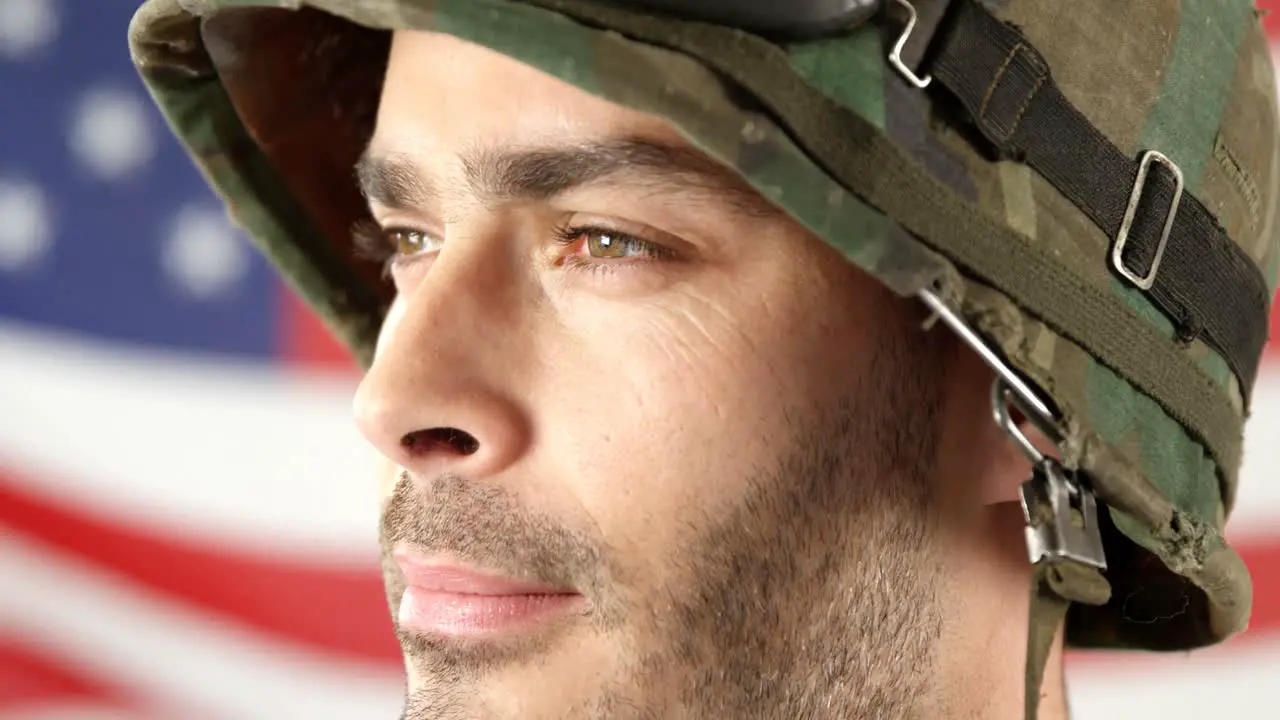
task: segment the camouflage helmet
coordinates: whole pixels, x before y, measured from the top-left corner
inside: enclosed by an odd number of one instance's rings
[[[1276,219],[1279,158],[1274,72],[1258,13],[1249,0],[1076,0],[806,0],[786,3],[676,0],[146,0],[131,24],[132,58],[169,123],[243,228],[365,364],[391,297],[376,268],[353,262],[348,228],[368,214],[351,170],[371,135],[391,29],[430,29],[487,47],[609,101],[658,116],[855,264],[902,296],[918,296],[997,371],[993,414],[1019,440],[1007,409],[1010,401],[1058,444],[1054,459],[1023,443],[1037,470],[1022,490],[1033,572],[1026,711],[1032,717],[1049,642],[1065,612],[1067,642],[1074,646],[1186,650],[1220,641],[1247,626],[1252,596],[1250,574],[1222,534],[1235,497],[1243,436],[1280,260]]]

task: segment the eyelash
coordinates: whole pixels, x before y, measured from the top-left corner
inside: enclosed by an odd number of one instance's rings
[[[577,271],[584,270],[600,273],[608,273],[617,270],[620,264],[627,265],[659,259],[670,258],[673,254],[669,248],[611,228],[597,225],[566,225],[556,226],[552,232],[557,243],[566,246],[593,236],[608,236],[628,247],[639,249],[636,256],[616,258],[594,258],[575,255],[566,256],[562,262],[564,269]],[[397,227],[383,228],[367,218],[354,224],[351,232],[355,255],[362,260],[378,264],[381,268],[383,277],[388,279],[398,259],[412,257],[398,255],[391,235],[398,233],[420,234],[420,231]]]
[[[629,265],[670,258],[674,255],[669,248],[611,228],[597,225],[558,225],[554,230],[557,242],[565,246],[574,244],[586,236],[609,236],[620,242],[625,246],[638,250],[637,255],[619,258],[596,258],[576,254],[567,256],[562,261],[563,267],[568,270],[610,274],[620,269],[620,265]]]
[[[390,274],[397,256],[396,250],[390,236],[391,232],[407,232],[396,228],[384,229],[372,220],[364,219],[356,222],[351,229],[351,233],[354,255],[360,260],[377,264],[384,279],[390,279]]]

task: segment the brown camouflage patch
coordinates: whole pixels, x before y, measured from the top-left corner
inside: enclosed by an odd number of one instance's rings
[[[1045,56],[1054,78],[1066,97],[1090,119],[1101,132],[1126,153],[1135,148],[1144,122],[1160,90],[1163,74],[1179,24],[1179,0],[1143,0],[1139,2],[1117,2],[1113,0],[1073,0],[1069,2],[1044,2],[1040,0],[1015,0],[1006,4],[1000,16],[1020,28]]]
[[[1265,202],[1260,188],[1274,186],[1272,159],[1277,151],[1277,138],[1273,133],[1257,132],[1259,128],[1275,126],[1277,107],[1266,100],[1274,95],[1274,80],[1270,64],[1262,59],[1264,53],[1270,53],[1266,38],[1260,28],[1254,28],[1243,37],[1241,52],[1212,152],[1212,161],[1207,163],[1198,196],[1219,220],[1232,238],[1236,239],[1254,260],[1265,267],[1263,254],[1272,246],[1272,238],[1264,233],[1265,215],[1272,203]]]

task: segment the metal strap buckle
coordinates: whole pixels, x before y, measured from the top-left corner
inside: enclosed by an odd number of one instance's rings
[[[889,63],[911,83],[916,87],[922,89],[927,87],[931,81],[931,76],[927,75],[922,78],[915,74],[913,70],[907,67],[901,58],[901,54],[917,22],[917,13],[913,5],[907,0],[895,0],[896,4],[905,9],[908,14],[908,21],[888,56]]]
[[[1143,155],[1123,220],[1112,249],[1111,257],[1113,268],[1140,289],[1150,290],[1158,273],[1159,267],[1168,242],[1184,188],[1184,179],[1180,168],[1166,156],[1152,149]],[[1145,185],[1152,161],[1167,167],[1175,178],[1175,189],[1156,251],[1150,267],[1145,275],[1139,276],[1124,265],[1123,254]]]
[[[1045,455],[1032,443],[1010,417],[1009,404],[1016,406],[1050,442],[1061,447],[1062,438],[1056,423],[1058,415],[1046,400],[973,330],[956,311],[951,310],[931,288],[923,288],[917,293],[930,309],[964,340],[997,374],[992,386],[991,402],[995,419],[1033,464],[1032,477],[1021,486],[1021,499],[1026,525],[1026,540],[1032,564],[1044,559],[1070,559],[1100,569],[1107,567],[1098,517],[1097,502],[1092,490],[1080,482],[1078,476],[1062,467],[1055,459]]]
[[[992,385],[992,405],[996,421],[1015,442],[1033,464],[1032,477],[1021,485],[1020,498],[1026,524],[1025,532],[1030,561],[1034,564],[1041,561],[1068,559],[1103,570],[1107,567],[1095,495],[1054,459],[1041,453],[1012,420],[1007,409],[1010,401],[1020,405],[1008,386],[998,377]],[[1042,509],[1048,509],[1047,517]]]
[[[1030,561],[1034,564],[1044,560],[1050,561],[1068,559],[1105,571],[1107,566],[1098,517],[1097,503],[1094,494],[1073,481],[1056,461],[1047,458],[1045,463],[1037,467],[1031,479],[1022,484],[1020,496],[1026,524],[1025,532]],[[1052,521],[1044,521],[1034,509],[1041,505],[1050,509]]]

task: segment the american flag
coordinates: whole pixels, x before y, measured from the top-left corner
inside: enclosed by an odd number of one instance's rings
[[[237,232],[154,111],[127,58],[125,27],[139,0],[0,0],[0,717],[26,720],[132,718],[391,718],[401,709],[402,673],[378,574],[373,456],[357,436],[349,414],[356,375],[345,355]],[[1072,655],[1069,661],[1070,695],[1078,718],[1276,718],[1280,689],[1280,502],[1280,352],[1272,351],[1259,380],[1240,501],[1230,532],[1254,574],[1257,593],[1252,629],[1215,650],[1175,655]]]

